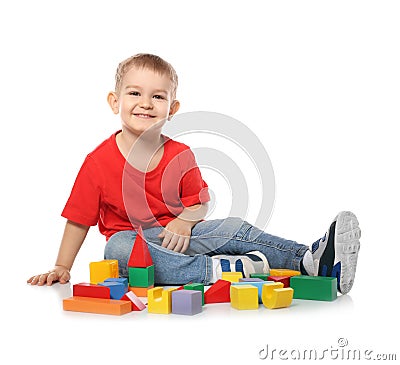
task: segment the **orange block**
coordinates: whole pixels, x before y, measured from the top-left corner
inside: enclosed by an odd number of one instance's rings
[[[116,300],[110,299],[97,298],[85,297],[74,296],[63,300],[63,309],[67,311],[72,311],[105,314],[120,315],[125,314],[131,312],[131,303],[127,301]]]
[[[132,291],[136,296],[141,297],[147,297],[147,294],[148,290],[154,288],[154,285],[153,285],[146,288],[142,287],[129,287],[129,291]]]
[[[269,275],[272,276],[289,276],[289,277],[301,275],[301,272],[299,271],[289,269],[285,269],[284,268],[280,269],[270,269],[270,271]]]

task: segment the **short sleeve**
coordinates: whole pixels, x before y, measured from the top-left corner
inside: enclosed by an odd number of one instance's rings
[[[210,199],[208,191],[208,187],[207,183],[203,179],[201,173],[194,156],[193,152],[189,148],[180,153],[179,158],[182,170],[182,177],[180,183],[180,198],[183,206],[187,207],[208,202]]]
[[[71,221],[88,226],[94,226],[98,223],[100,214],[101,190],[101,174],[95,162],[88,156],[87,156],[77,176],[68,200],[61,215]]]

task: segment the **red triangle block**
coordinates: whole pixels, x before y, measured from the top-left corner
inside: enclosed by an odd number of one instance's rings
[[[219,279],[204,293],[204,300],[205,304],[216,303],[221,303],[230,302],[230,290],[231,282],[224,280]]]
[[[154,265],[144,237],[143,232],[141,227],[139,227],[129,260],[128,261],[128,267],[136,267],[145,268],[149,266]]]
[[[290,287],[290,276],[268,276],[267,280],[269,281],[280,282],[284,284],[284,288]]]

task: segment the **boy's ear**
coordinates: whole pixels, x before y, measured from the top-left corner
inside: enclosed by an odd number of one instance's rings
[[[179,110],[180,106],[180,102],[178,100],[174,100],[171,105],[170,108],[169,117],[168,115],[168,120],[171,120],[172,116]]]
[[[114,92],[109,92],[108,97],[107,95],[107,100],[114,114],[118,114],[119,112],[119,100],[117,94]]]

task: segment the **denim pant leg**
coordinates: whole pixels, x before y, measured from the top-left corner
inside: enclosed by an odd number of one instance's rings
[[[190,255],[201,254],[211,256],[219,254],[236,255],[242,255],[252,251],[260,251],[265,255],[271,268],[286,268],[300,271],[300,263],[304,255],[309,248],[294,241],[288,240],[275,236],[269,234],[241,219],[236,217],[229,217],[224,219],[205,221],[200,222],[193,227],[189,250],[185,253]]]
[[[153,261],[155,273],[155,284],[160,285],[181,285],[190,282],[195,282],[208,284],[212,275],[212,262],[210,258],[206,256],[198,254],[190,256],[172,251],[161,247],[162,240],[156,236],[163,230],[159,227],[144,230],[143,232]],[[114,259],[118,260],[120,277],[128,277],[127,263],[136,237],[136,231],[131,231],[122,231],[111,236],[106,245],[104,255],[105,259]]]

